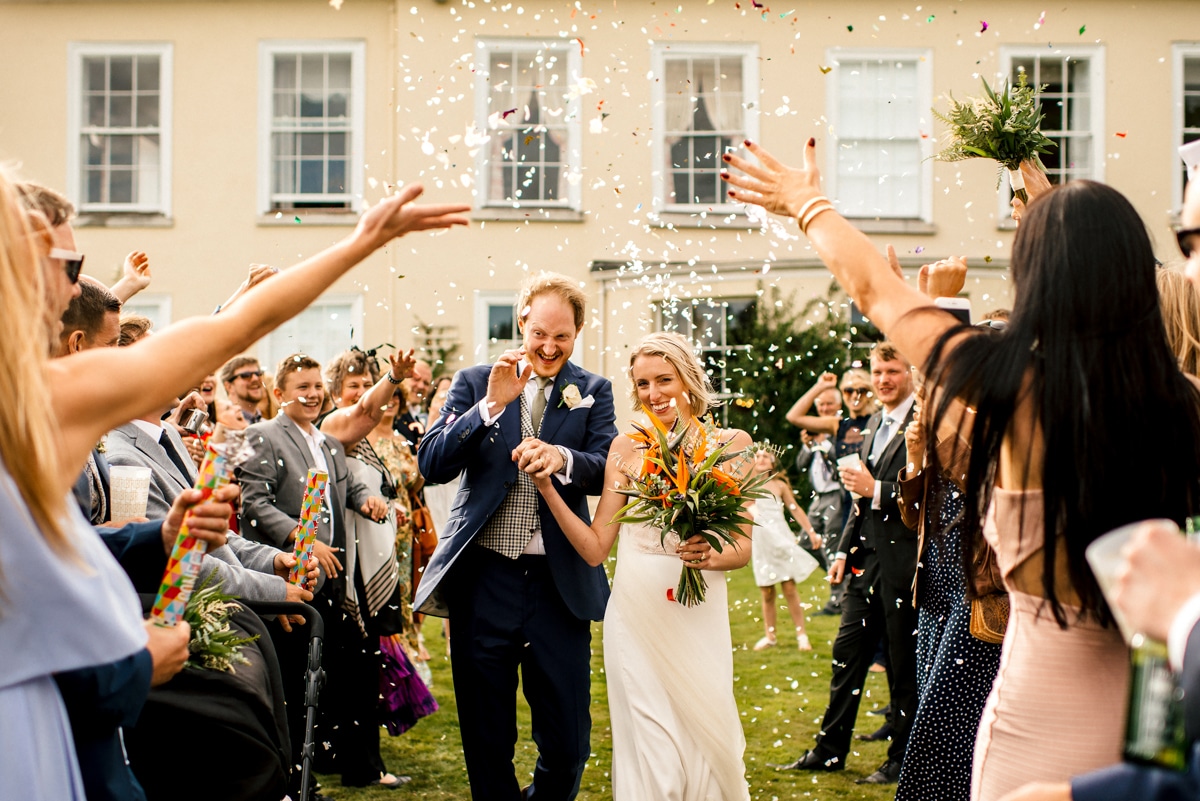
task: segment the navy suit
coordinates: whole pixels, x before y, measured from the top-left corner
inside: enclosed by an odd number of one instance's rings
[[[533,786],[538,800],[574,799],[590,748],[590,621],[602,619],[610,590],[603,567],[590,567],[574,549],[539,495],[538,510],[545,556],[525,555],[513,560],[473,542],[516,483],[518,470],[511,453],[521,441],[520,399],[514,400],[492,426],[484,425],[478,406],[486,394],[490,366],[477,366],[457,373],[438,421],[425,434],[417,455],[421,472],[428,482],[445,483],[461,473],[460,487],[414,601],[415,610],[450,618],[455,688],[468,773],[474,799],[516,800],[521,792],[511,763],[516,739],[515,697],[519,667],[533,719],[533,737],[540,751]],[[590,520],[585,495],[601,493],[608,450],[616,433],[611,382],[567,362],[556,378],[544,412],[539,439],[572,452],[571,484],[553,483],[566,503],[584,521]],[[572,409],[562,402],[562,389],[572,383],[593,403]]]

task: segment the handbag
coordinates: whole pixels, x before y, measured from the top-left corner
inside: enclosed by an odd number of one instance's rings
[[[428,563],[438,543],[438,537],[432,514],[418,493],[410,493],[411,505],[410,517],[412,522],[413,534],[413,590],[415,594],[425,567]]]
[[[1009,597],[1005,589],[1003,577],[991,548],[984,540],[978,540],[974,561],[975,573],[968,587],[968,596],[971,604],[969,629],[972,636],[984,642],[996,644],[1002,643],[1007,626],[1010,609]]]
[[[1009,616],[1010,608],[1008,593],[990,593],[971,601],[969,631],[972,636],[984,642],[998,644],[1003,642]]]

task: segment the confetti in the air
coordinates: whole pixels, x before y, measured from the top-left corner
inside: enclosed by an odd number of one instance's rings
[[[1086,31],[1086,25],[1084,25],[1079,28],[1079,35],[1083,35]]]
[[[515,113],[517,110],[517,108],[514,108],[501,112],[501,119],[507,119],[508,116]]]
[[[297,224],[301,224],[302,220],[299,216],[295,216],[293,221]]]
[[[926,22],[929,23],[933,23],[935,20],[936,16],[931,14],[927,18]]]
[[[1037,22],[1034,26],[1035,31],[1044,25],[1045,21],[1046,11],[1042,11],[1040,16]]]
[[[832,69],[832,67],[820,66],[819,68],[823,75],[824,74],[828,74]]]
[[[1122,131],[1118,131],[1120,132],[1115,132],[1115,136],[1123,139],[1127,137],[1128,133],[1129,132]]]
[[[343,4],[344,0],[329,0],[329,5],[336,10],[340,11]]]
[[[980,33],[986,32],[988,30],[989,26],[988,22],[984,20],[980,20],[981,28]]]

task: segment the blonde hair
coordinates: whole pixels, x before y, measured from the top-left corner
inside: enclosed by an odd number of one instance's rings
[[[551,294],[555,295],[571,306],[573,311],[575,327],[577,331],[584,326],[586,298],[578,283],[564,275],[550,272],[542,272],[526,280],[519,293],[516,305],[518,319],[522,326],[533,298],[543,294]]]
[[[0,389],[5,401],[0,407],[0,458],[43,537],[53,549],[64,556],[75,553],[61,524],[66,511],[58,454],[58,423],[47,400],[51,395],[46,373],[49,343],[56,338],[45,293],[42,257],[38,246],[49,233],[49,226],[40,213],[26,215],[8,175],[0,169],[0,297],[5,298],[5,313],[0,316]],[[30,336],[31,331],[42,331],[42,336]]]
[[[1200,376],[1200,291],[1182,274],[1160,268],[1156,276],[1161,312],[1170,349],[1176,356],[1182,371],[1193,376]]]
[[[871,377],[869,372],[860,368],[850,368],[843,374],[839,383],[839,391],[849,386],[852,381],[860,381],[869,389],[872,385]]]
[[[713,402],[714,391],[708,377],[694,353],[691,344],[681,335],[671,332],[657,332],[645,336],[631,352],[629,361],[630,377],[630,396],[633,412],[642,411],[642,406],[636,386],[632,380],[632,367],[640,356],[659,356],[672,366],[678,375],[690,400],[690,412],[693,417],[700,417],[707,413]]]

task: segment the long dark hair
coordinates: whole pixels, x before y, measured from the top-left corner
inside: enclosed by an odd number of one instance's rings
[[[947,416],[952,398],[959,397],[976,412],[970,436],[971,456],[965,482],[967,531],[981,526],[997,475],[1001,446],[1019,405],[1029,403],[1043,442],[1042,480],[1045,543],[1042,580],[1045,597],[1060,627],[1068,622],[1055,587],[1056,555],[1064,547],[1071,583],[1084,612],[1106,624],[1112,617],[1085,559],[1085,548],[1100,535],[1123,524],[1149,518],[1169,518],[1180,524],[1196,510],[1200,487],[1200,395],[1180,371],[1168,344],[1159,308],[1153,251],[1145,226],[1130,203],[1116,190],[1091,181],[1074,181],[1049,192],[1031,204],[1013,243],[1012,266],[1015,302],[1007,328],[995,336],[967,336],[946,347],[963,329],[948,331],[934,346],[925,370],[939,394],[932,430]]]

